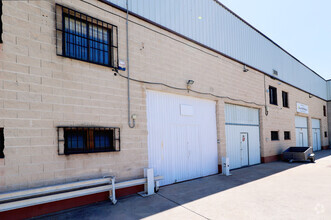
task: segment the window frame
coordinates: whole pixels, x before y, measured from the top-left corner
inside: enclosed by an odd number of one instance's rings
[[[112,151],[115,151],[114,140],[114,131],[112,130],[95,130],[93,136],[93,142],[94,151],[101,151],[106,150],[107,152],[106,148],[109,148],[111,152]],[[108,140],[110,145],[109,146],[99,147],[96,146],[96,133],[103,133],[104,135]],[[98,139],[100,143],[100,135]],[[97,148],[98,148],[98,150],[94,150]],[[113,132],[110,132],[111,131]]]
[[[113,68],[117,70],[119,65],[118,52],[118,26],[111,24],[75,10],[68,8],[57,3],[55,12],[56,16],[56,48],[57,46],[56,52],[58,56],[64,57],[94,64]],[[84,41],[82,40],[86,39],[87,43],[86,50],[87,50],[86,59],[82,58],[85,53],[81,52],[81,57],[77,56],[75,49],[79,47],[81,50],[86,47],[82,44],[80,45],[76,44],[76,39],[73,44],[67,41],[66,37],[66,33],[69,37],[69,35],[74,36],[74,38],[79,37],[79,40]],[[77,21],[86,24],[86,37],[76,31],[73,34],[66,30],[70,28],[70,19],[74,19],[75,25]],[[108,53],[108,64],[105,63],[105,59],[103,59],[103,62],[97,61],[90,57],[91,50],[100,51],[100,44],[103,48],[106,44],[109,50],[102,50],[103,53]],[[107,38],[108,44],[103,43],[98,37],[99,33],[99,29],[106,29],[107,34]],[[93,26],[97,26],[97,38],[93,39],[90,35],[90,28],[93,28]],[[74,56],[69,55],[66,50],[66,46],[71,44],[74,46]],[[91,47],[90,42],[96,43],[98,44],[97,48]],[[65,20],[68,19],[69,27],[66,27]]]
[[[289,131],[284,131],[284,140],[291,140],[291,132]],[[286,133],[288,133],[288,138],[286,137]]]
[[[82,153],[86,147],[87,143],[87,134],[85,134],[84,130],[77,130],[65,129],[64,132],[64,152],[65,154],[69,154]],[[71,146],[69,150],[69,146],[68,139],[69,135],[74,135],[79,136],[77,135],[82,135],[83,139],[83,145],[81,149],[73,150],[72,147],[72,142],[74,141],[71,141]],[[78,144],[78,139],[77,141],[77,146]]]
[[[324,137],[327,138],[328,136],[328,132],[326,130],[324,133]]]
[[[271,131],[271,141],[279,141],[280,140],[279,137],[279,131]],[[273,132],[275,134],[276,132],[277,136],[277,139],[274,139],[273,136]]]
[[[273,105],[278,105],[277,89],[276,87],[270,86],[269,87],[269,103]]]
[[[326,111],[327,113],[326,106],[326,105],[323,105],[323,116],[326,117],[327,115],[327,114]]]
[[[114,152],[117,152],[121,150],[120,143],[120,127],[84,127],[76,126],[78,127],[62,126],[57,127],[58,135],[58,154],[61,155],[81,154],[88,153]],[[104,134],[101,140],[101,135],[98,136],[99,146],[96,146],[96,134],[98,133]],[[72,143],[77,140],[77,145],[76,143],[74,148]],[[63,149],[61,151],[60,149],[62,145]],[[102,142],[104,146],[100,146]],[[76,137],[73,138],[72,136],[75,136],[76,133]],[[61,146],[61,141],[63,143]]]
[[[289,107],[288,92],[282,91],[282,97],[283,107],[288,108],[289,108]],[[284,98],[285,97],[287,98]]]

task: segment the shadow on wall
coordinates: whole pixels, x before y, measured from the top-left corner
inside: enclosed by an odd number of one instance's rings
[[[232,172],[232,176],[227,177],[220,175],[215,175],[175,184],[162,187],[161,188],[157,195],[144,198],[137,195],[135,195],[120,199],[116,205],[112,205],[111,202],[103,202],[60,212],[40,217],[39,219],[139,219],[151,216],[199,199],[249,183],[305,164],[307,163],[299,163],[273,162],[275,163],[262,164],[251,167],[234,170]],[[321,151],[316,153],[316,159],[320,159],[331,155],[331,150]]]

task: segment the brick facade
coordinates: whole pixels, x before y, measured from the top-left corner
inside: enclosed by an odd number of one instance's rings
[[[146,90],[149,89],[209,99],[217,101],[217,118],[219,160],[226,154],[225,120],[224,107],[225,103],[232,103],[260,109],[261,135],[261,158],[271,158],[276,156],[289,146],[295,146],[295,129],[296,101],[309,106],[309,115],[302,115],[308,117],[309,145],[312,145],[311,118],[321,119],[321,133],[327,132],[327,117],[323,117],[323,106],[326,102],[284,83],[269,77],[251,68],[249,72],[243,72],[243,65],[146,22],[131,16],[130,19],[141,25],[129,23],[131,77],[140,80],[165,83],[176,87],[185,88],[187,79],[195,80],[193,89],[264,105],[266,96],[269,104],[268,93],[264,92],[264,85],[277,87],[279,106],[268,105],[269,113],[266,117],[264,107],[239,101],[233,101],[226,98],[220,99],[207,95],[202,95],[190,92],[175,90],[162,86],[131,82],[131,112],[137,115],[136,128],[130,129],[127,124],[127,81],[119,76],[115,76],[111,68],[62,57],[56,55],[55,2],[118,26],[119,32],[119,58],[126,60],[125,27],[125,20],[117,15],[125,17],[125,13],[96,0],[88,1],[113,13],[110,13],[78,0],[67,1],[51,0],[49,1],[3,1],[3,42],[0,54],[0,127],[4,127],[5,141],[5,159],[0,159],[0,192],[35,187],[98,177],[111,174],[116,176],[118,181],[143,177],[143,168],[148,166],[147,128],[146,117]],[[59,156],[56,148],[58,143],[56,127],[66,125],[116,126],[121,128],[121,152]],[[282,108],[281,90],[289,93],[289,108]],[[280,141],[270,141],[270,130],[278,130],[280,134]],[[283,131],[291,131],[291,140],[284,141]],[[328,145],[328,139],[322,135],[322,146]]]

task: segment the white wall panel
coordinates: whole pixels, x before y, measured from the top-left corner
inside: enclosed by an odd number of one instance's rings
[[[295,116],[295,120],[296,134],[296,146],[304,146],[304,147],[308,146],[308,131],[307,118],[305,117]]]
[[[318,119],[312,119],[312,129],[313,145],[313,150],[316,151],[321,150],[321,135],[320,124],[320,120]]]
[[[241,138],[241,133],[248,133],[248,159],[249,157],[248,165],[252,165],[257,164],[261,162],[260,147],[260,138],[259,115],[259,110],[257,109],[245,107],[237,105],[225,104],[226,140],[226,153],[229,158],[230,164],[230,169],[240,168],[242,165],[241,159],[242,161]]]
[[[298,128],[307,128],[307,118],[305,117],[295,116],[295,127]]]
[[[318,119],[312,119],[312,128],[319,129],[320,129],[320,120]]]
[[[301,147],[307,147],[308,145],[308,130],[304,128],[296,128],[296,146]]]
[[[227,104],[225,106],[225,117],[226,123],[240,124],[259,125],[259,110],[254,108],[250,108],[237,105]]]
[[[164,180],[160,182],[163,185],[218,173],[217,133],[216,128],[216,103],[212,101],[190,97],[152,91],[147,91],[147,117],[148,139],[148,150],[149,166],[154,168],[155,174],[164,176]],[[189,111],[189,114],[181,114],[181,106],[191,107],[193,111]]]
[[[248,133],[249,153],[248,151],[249,157],[249,165],[259,164],[261,162],[260,159],[260,142],[259,127],[257,126],[242,126],[230,125],[226,125],[226,153],[228,158],[229,156],[230,165],[230,169],[240,168],[241,166],[241,159],[240,138],[241,138],[240,133],[246,132]]]
[[[320,129],[312,129],[313,143],[313,149],[314,151],[318,151],[321,150],[322,146],[321,148],[321,133]]]
[[[129,0],[129,9],[133,12],[190,38],[225,54],[271,75],[274,68],[279,72],[278,78],[299,88],[327,100],[326,89],[326,81],[315,74],[309,69],[292,57],[266,38],[249,26],[216,2],[212,0],[133,0]],[[124,8],[126,0],[107,0]],[[200,15],[203,19],[197,19]]]

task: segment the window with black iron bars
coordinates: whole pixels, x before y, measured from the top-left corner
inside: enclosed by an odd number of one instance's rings
[[[59,145],[60,147],[60,142],[64,142],[64,154],[92,153],[105,152],[120,151],[120,129],[117,127],[58,127]],[[60,138],[60,133],[63,134],[63,140],[61,136]]]
[[[57,54],[61,56],[67,57],[101,65],[117,68],[118,66],[118,38],[117,27],[108,23],[68,8],[57,4],[56,7],[56,30],[57,34],[56,36]]]

